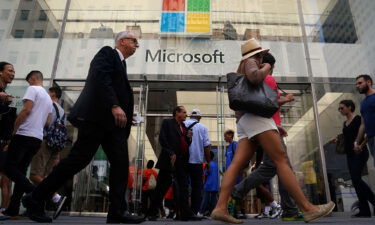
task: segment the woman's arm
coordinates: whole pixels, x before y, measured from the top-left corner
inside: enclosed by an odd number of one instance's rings
[[[253,84],[257,84],[261,83],[268,74],[270,74],[270,70],[271,68],[270,64],[266,63],[265,64],[261,64],[254,58],[250,58],[245,61],[244,69],[246,78]]]

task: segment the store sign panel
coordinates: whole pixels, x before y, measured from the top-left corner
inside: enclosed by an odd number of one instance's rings
[[[160,31],[161,35],[165,34],[166,35],[193,36],[200,36],[211,35],[211,0],[163,0],[163,5],[162,9],[160,27]]]

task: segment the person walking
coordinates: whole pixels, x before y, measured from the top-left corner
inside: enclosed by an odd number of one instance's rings
[[[210,214],[215,206],[217,201],[217,196],[219,189],[219,180],[218,165],[216,161],[217,160],[214,160],[215,155],[214,152],[210,151],[210,159],[209,166],[205,169],[206,177],[204,185],[204,191],[203,198],[198,215],[205,216],[207,211],[209,215]]]
[[[125,189],[127,181],[129,161],[127,140],[130,134],[133,114],[133,92],[127,77],[126,59],[133,55],[139,46],[135,34],[129,31],[124,31],[117,34],[115,38],[115,48],[105,46],[96,54],[91,62],[85,85],[79,97],[71,110],[68,119],[72,124],[78,128],[78,137],[67,157],[61,161],[43,181],[36,187],[34,191],[23,198],[23,204],[27,209],[28,217],[37,222],[52,222],[51,218],[45,215],[44,203],[70,178],[88,165],[101,144],[111,165],[109,179],[109,207],[107,217],[107,223],[139,223],[143,221],[143,217],[126,214]]]
[[[276,174],[276,167],[271,158],[265,153],[261,147],[257,147],[257,160],[258,158],[258,151],[262,157],[260,165],[250,175],[245,178],[238,184],[233,187],[232,196],[235,199],[241,199],[252,189],[264,183],[268,183]],[[279,191],[281,199],[281,206],[273,200],[273,197],[267,188],[258,188],[259,191],[262,191],[264,196],[266,196],[270,204],[270,208],[265,208],[265,214],[261,213],[258,217],[266,217],[275,218],[279,216],[282,210],[281,219],[287,221],[296,221],[303,220],[303,215],[299,212],[295,203],[280,181],[279,178]],[[268,63],[271,67],[269,75],[265,76],[264,82],[278,92],[278,101],[279,107],[294,100],[293,94],[286,94],[285,96],[281,96],[276,82],[272,75],[276,60],[273,55],[267,52],[263,56],[263,63]],[[287,133],[285,129],[281,127],[281,118],[279,109],[272,117],[279,130],[280,136],[285,153],[287,149],[285,144],[283,138],[287,136]],[[272,215],[267,215],[267,209],[273,212]],[[291,166],[288,158],[288,165]]]
[[[212,219],[230,223],[240,223],[244,222],[229,215],[227,210],[227,206],[236,177],[242,168],[244,168],[252,157],[256,148],[256,141],[260,145],[273,161],[276,166],[279,178],[288,192],[293,196],[297,204],[303,213],[305,222],[311,222],[329,214],[333,209],[335,204],[331,201],[324,205],[314,205],[309,202],[304,195],[297,181],[293,172],[288,164],[288,160],[284,149],[275,123],[272,118],[261,117],[251,113],[236,111],[237,127],[237,131],[239,140],[235,155],[230,167],[226,171],[223,178],[218,202],[211,215]],[[271,65],[267,63],[262,64],[262,55],[269,49],[263,49],[254,38],[244,42],[241,46],[242,59],[237,72],[244,75],[249,82],[255,85],[261,83],[268,74],[270,74]]]
[[[30,169],[30,174],[29,179],[35,184],[33,185],[38,185],[51,171],[53,167],[57,165],[60,159],[60,152],[49,148],[47,145],[46,137],[44,137],[40,149],[37,153],[33,158],[31,162]],[[53,106],[51,123],[50,128],[57,118],[57,113],[59,116],[59,118],[65,118],[65,114],[64,110],[59,103],[58,103],[62,95],[62,90],[58,87],[50,87],[48,90],[49,97],[50,96],[54,106]],[[66,196],[62,196],[56,192],[52,198],[52,202],[55,209],[55,212],[52,219],[57,219],[67,198]]]
[[[173,186],[174,197],[176,204],[177,219],[184,221],[202,219],[194,214],[189,205],[188,197],[188,177],[187,172],[189,156],[189,146],[191,143],[192,132],[187,129],[183,121],[185,121],[187,116],[186,109],[182,106],[176,106],[173,111],[173,118],[163,120],[159,135],[159,140],[162,150],[159,156],[156,166],[159,170],[155,191],[148,215],[148,220],[153,221],[157,220],[158,216],[158,210],[163,198],[174,180]]]
[[[2,61],[4,62],[0,62],[0,172],[1,178],[0,182],[1,194],[0,220],[5,220],[10,218],[1,212],[5,211],[8,206],[10,201],[11,189],[11,182],[7,176],[3,173],[3,169],[5,164],[7,152],[13,130],[14,122],[16,118],[16,108],[10,106],[13,100],[13,96],[5,92],[7,85],[11,83],[15,76],[15,71],[13,65],[7,62]]]
[[[154,190],[156,186],[156,182],[158,174],[157,173],[153,168],[154,166],[154,161],[150,159],[147,163],[147,169],[143,170],[142,175],[142,180],[143,180],[141,201],[142,203],[142,211],[145,215],[146,214],[149,208],[149,201],[151,204],[151,198],[154,193]]]
[[[360,127],[356,139],[354,143],[354,147],[356,151],[359,151],[364,144],[368,143],[369,150],[372,155],[374,160],[373,162],[375,167],[375,128],[374,124],[375,118],[375,90],[373,87],[372,89],[373,81],[369,75],[365,74],[363,75],[359,75],[356,79],[356,87],[359,93],[365,95],[365,98],[361,102],[361,106],[360,110],[362,118]],[[366,139],[364,139],[364,134],[366,134]]]
[[[193,132],[192,142],[189,148],[189,154],[188,175],[190,179],[191,189],[191,209],[193,210],[194,214],[198,213],[201,205],[202,195],[203,179],[202,181],[203,173],[203,164],[205,160],[208,164],[210,161],[210,152],[211,144],[209,139],[207,127],[200,122],[202,117],[200,109],[193,109],[190,115],[190,120],[185,121],[185,126]]]
[[[39,71],[33,70],[26,76],[26,80],[30,85],[27,89],[25,94],[23,97],[23,107],[18,115],[14,124],[13,136],[10,142],[4,170],[6,174],[15,184],[9,206],[4,212],[4,214],[14,217],[18,216],[19,214],[21,199],[24,193],[31,193],[34,189],[34,185],[26,178],[26,173],[33,156],[37,153],[41,145],[43,138],[43,128],[49,125],[52,113],[52,101],[45,89],[43,87],[43,74]]]
[[[355,189],[359,202],[359,212],[351,216],[354,218],[363,218],[371,217],[371,213],[368,201],[375,207],[375,196],[373,192],[366,182],[362,178],[362,172],[366,165],[369,158],[369,152],[367,146],[364,144],[358,148],[354,149],[354,143],[361,125],[361,116],[357,115],[354,115],[355,107],[355,103],[351,100],[343,100],[339,102],[339,107],[338,109],[341,114],[346,117],[346,121],[343,123],[343,127],[342,131],[344,138],[344,147],[347,158],[347,162],[349,171],[353,185]],[[331,141],[333,142],[337,142],[337,137]]]

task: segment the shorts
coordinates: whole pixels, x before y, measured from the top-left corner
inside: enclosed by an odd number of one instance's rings
[[[33,175],[38,175],[44,177],[45,177],[50,173],[57,162],[55,161],[59,159],[59,152],[53,152],[48,149],[45,140],[43,140],[40,150],[34,156],[31,162],[30,174]]]
[[[274,130],[278,131],[277,127],[273,119],[271,118],[267,118],[256,115],[250,113],[246,113],[238,120],[237,125],[237,130],[238,140],[240,140],[244,138],[250,139],[259,134],[266,131],[270,130]]]

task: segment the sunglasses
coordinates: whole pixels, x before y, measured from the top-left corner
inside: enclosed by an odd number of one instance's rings
[[[343,110],[344,108],[343,107],[339,107],[338,110],[339,111]]]
[[[138,45],[138,40],[135,38],[125,38],[123,39],[128,39],[133,41],[134,44]]]

